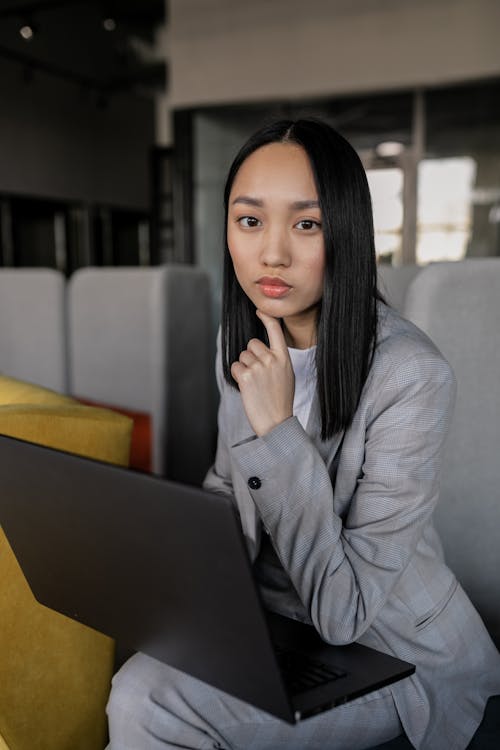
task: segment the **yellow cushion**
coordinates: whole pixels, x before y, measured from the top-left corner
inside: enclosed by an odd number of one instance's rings
[[[130,448],[131,431],[133,423],[131,419],[110,410],[74,404],[51,404],[43,405],[11,404],[0,407],[0,433],[61,450],[112,463],[127,465]]]
[[[0,405],[13,404],[35,404],[39,405],[46,404],[66,404],[76,403],[71,397],[63,395],[38,385],[18,380],[11,377],[0,374]]]
[[[0,529],[0,749],[19,750],[102,750],[106,743],[106,725],[105,708],[112,674],[114,647],[112,640],[38,604],[34,599],[4,535]],[[132,421],[118,413],[77,404],[71,398],[0,375],[0,433],[90,457],[124,465],[128,462]]]

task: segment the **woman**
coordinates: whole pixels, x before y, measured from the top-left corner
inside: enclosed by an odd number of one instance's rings
[[[244,145],[230,169],[225,192],[227,239],[225,259],[223,315],[216,367],[221,400],[216,462],[206,478],[205,487],[234,497],[262,593],[270,609],[313,624],[325,640],[339,645],[357,641],[415,663],[416,675],[293,726],[142,655],[135,656],[116,677],[108,709],[112,750],[150,750],[168,747],[262,750],[328,750],[368,748],[405,732],[415,748],[458,750],[466,747],[480,721],[488,695],[500,691],[500,658],[475,610],[446,564],[431,518],[437,499],[442,452],[456,391],[450,366],[421,332],[388,308],[377,294],[371,206],[365,173],[355,152],[343,138],[324,123],[304,120],[279,122],[260,130]]]

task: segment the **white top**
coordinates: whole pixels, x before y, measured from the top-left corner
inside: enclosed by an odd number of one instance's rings
[[[288,348],[291,361],[295,376],[295,389],[293,407],[293,413],[298,419],[304,429],[306,428],[316,387],[316,368],[315,364],[316,346],[306,349],[302,349]]]

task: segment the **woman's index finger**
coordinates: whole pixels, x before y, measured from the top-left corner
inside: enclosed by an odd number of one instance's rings
[[[282,351],[286,351],[288,354],[288,350],[284,335],[279,319],[273,317],[257,309],[257,314],[263,323],[266,329],[268,335],[270,348],[271,350]]]

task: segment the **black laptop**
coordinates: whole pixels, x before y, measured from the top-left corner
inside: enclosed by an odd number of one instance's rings
[[[345,702],[412,674],[415,666],[358,644],[339,647],[325,645],[313,627],[264,611],[253,575],[238,517],[230,498],[0,435],[0,522],[37,601],[116,639],[121,644],[143,652],[292,723]]]

